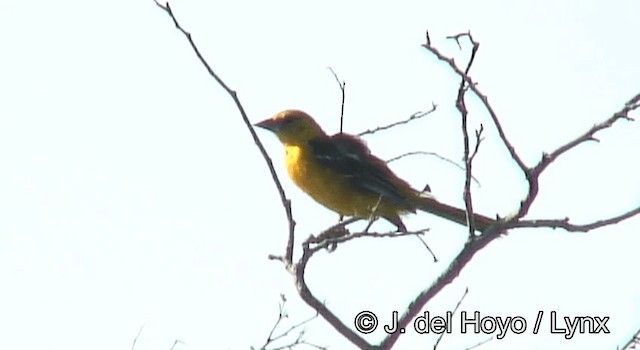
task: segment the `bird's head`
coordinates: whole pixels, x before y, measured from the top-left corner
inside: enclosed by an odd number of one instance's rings
[[[255,124],[255,126],[266,129],[276,134],[282,143],[286,145],[300,145],[307,142],[317,137],[327,136],[324,132],[311,116],[304,112],[299,110],[285,110],[276,114],[272,117]]]

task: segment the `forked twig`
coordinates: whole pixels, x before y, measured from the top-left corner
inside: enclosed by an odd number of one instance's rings
[[[275,334],[276,331],[284,320],[284,319],[288,318],[285,307],[286,301],[286,297],[281,293],[281,301],[279,304],[279,310],[278,317],[271,330],[264,344],[258,350],[269,350],[292,349],[296,346],[302,344],[311,346],[317,349],[324,349],[326,348],[304,341],[303,339],[305,332],[304,326],[318,317],[318,313],[302,321],[292,325],[288,328],[276,335]],[[288,343],[277,347],[270,347],[280,340],[285,338],[294,331],[298,331],[298,335]],[[255,350],[255,348],[251,346],[251,350]]]

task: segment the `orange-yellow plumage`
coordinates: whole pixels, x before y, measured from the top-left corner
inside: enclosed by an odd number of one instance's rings
[[[307,150],[298,146],[286,146],[286,163],[288,172],[291,178],[301,189],[326,207],[344,216],[369,217],[377,204],[376,213],[382,216],[392,216],[397,213],[397,209],[388,207],[384,201],[378,202],[379,196],[354,191],[347,178],[335,175],[332,169],[324,167],[314,159],[312,154]]]
[[[327,135],[310,115],[298,110],[285,110],[255,125],[275,132],[285,148],[287,170],[294,183],[319,203],[343,216],[367,218],[373,215],[385,218],[402,230],[406,229],[399,216],[403,214],[423,210],[466,226],[466,211],[438,202],[428,193],[422,193],[414,189],[406,182],[395,175],[387,166],[385,162],[371,154],[368,148],[356,137],[345,134]],[[482,231],[492,224],[493,220],[477,214],[474,217],[476,228]]]

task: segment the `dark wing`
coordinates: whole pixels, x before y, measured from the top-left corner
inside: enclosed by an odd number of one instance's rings
[[[317,161],[326,168],[332,169],[337,173],[347,178],[354,189],[377,196],[390,201],[404,210],[414,211],[414,206],[408,200],[407,196],[413,191],[407,183],[395,175],[382,160],[374,156],[363,142],[353,136],[345,134],[337,134],[327,138],[310,140],[309,144]]]

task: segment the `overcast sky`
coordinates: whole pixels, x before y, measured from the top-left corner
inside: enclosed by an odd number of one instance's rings
[[[135,350],[168,349],[179,339],[174,349],[245,349],[263,344],[277,316],[281,292],[287,296],[290,320],[296,322],[315,314],[297,295],[292,279],[279,262],[266,260],[269,254],[283,254],[287,236],[286,218],[268,170],[230,97],[211,79],[169,17],[150,0],[95,2],[77,0],[0,1],[0,337],[6,349],[129,349],[142,326]],[[340,93],[329,66],[346,82],[345,132],[355,133],[406,118],[437,103],[437,111],[421,120],[364,138],[375,154],[387,159],[409,151],[428,151],[461,162],[460,118],[454,106],[458,77],[423,48],[426,29],[440,50],[464,63],[469,46],[462,42],[462,50],[445,36],[470,30],[481,46],[471,73],[489,99],[511,140],[528,165],[611,115],[640,91],[639,2],[634,0],[438,1],[361,2],[230,1],[179,0],[170,4],[215,70],[236,91],[253,123],[284,109],[299,108],[311,113],[329,134],[339,131]],[[527,331],[483,344],[479,349],[613,349],[624,344],[640,327],[640,284],[637,275],[640,217],[584,234],[547,229],[514,230],[477,254],[456,280],[425,306],[435,316],[453,309],[467,286],[470,290],[460,309],[486,316],[522,316],[528,323]],[[465,241],[465,229],[422,212],[404,220],[410,229],[431,228],[426,238],[440,260],[436,264],[415,238],[355,240],[330,253],[320,252],[307,267],[310,289],[350,326],[358,311],[374,311],[384,325],[444,270]],[[640,123],[623,121],[597,135],[601,142],[581,145],[555,162],[541,178],[540,194],[528,218],[565,218],[581,224],[612,216],[638,206],[640,199]],[[469,98],[470,128],[485,127],[485,137],[475,164],[474,209],[486,215],[507,215],[515,210],[526,192],[526,182],[502,145],[489,118],[476,99]],[[390,164],[394,170],[418,189],[428,183],[439,200],[462,206],[463,171],[435,157],[413,156]],[[338,218],[292,185],[283,168],[281,145],[273,135],[259,130],[293,205],[298,241],[335,223]],[[552,310],[560,317],[592,316],[609,317],[607,334],[576,334],[571,340],[550,332],[549,317]],[[354,348],[319,318],[307,325],[306,340],[335,349]],[[488,339],[491,335],[458,332],[444,337],[438,349],[463,349]],[[397,342],[397,349],[431,348],[437,336],[408,332]],[[546,316],[539,334],[531,332],[539,310]],[[375,343],[385,336],[380,328],[365,338]],[[378,222],[373,229],[384,233],[391,226]]]

